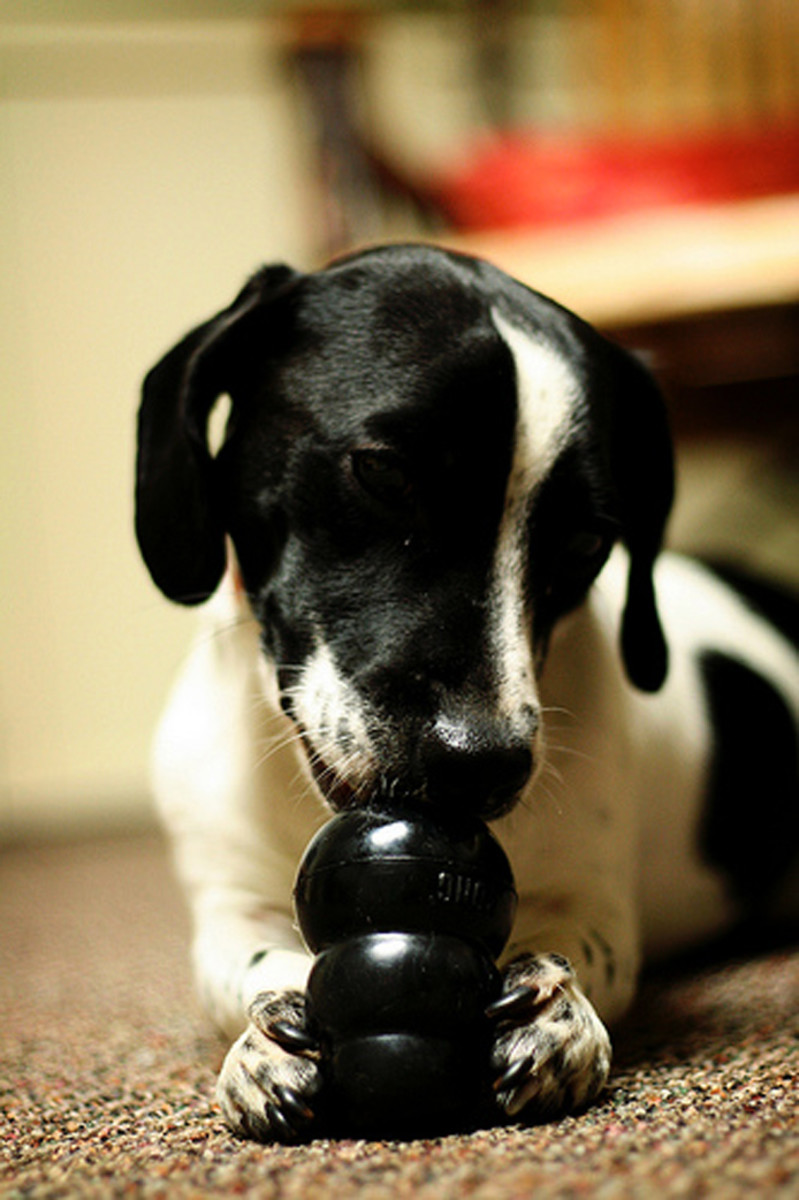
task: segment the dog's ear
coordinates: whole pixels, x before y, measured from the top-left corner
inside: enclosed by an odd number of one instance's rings
[[[290,268],[280,265],[263,268],[249,281],[229,307],[188,334],[146,376],[139,413],[136,491],[136,532],[140,550],[155,583],[168,598],[187,605],[204,602],[218,586],[226,566],[225,527],[215,492],[213,463],[207,440],[208,418],[217,399],[227,392],[236,408],[236,393],[256,349],[256,333],[263,330],[268,305],[291,289],[301,275]]]
[[[660,550],[674,495],[674,474],[672,444],[664,400],[654,379],[639,358],[609,343],[612,366],[611,432],[609,449],[612,475],[617,490],[622,526],[622,537],[630,556],[627,596],[622,619],[621,636],[622,655],[629,680],[642,691],[655,692],[663,685],[668,671],[668,650],[658,613],[653,574],[655,560]]]

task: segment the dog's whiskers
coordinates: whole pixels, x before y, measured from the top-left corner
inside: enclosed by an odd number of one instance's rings
[[[569,709],[563,706],[542,706],[540,710],[541,717],[547,718],[561,716],[565,717],[569,722],[576,722],[578,719],[577,715]]]
[[[223,639],[252,623],[253,618],[245,614],[241,614],[222,621],[210,628],[204,627],[194,644],[197,647],[206,646]]]
[[[556,744],[548,747],[548,755],[551,756],[557,755],[580,760],[592,765],[596,764],[600,761],[597,755],[589,753],[572,746],[561,744]]]
[[[294,730],[280,738],[270,739],[264,747],[262,753],[255,762],[256,769],[264,767],[271,759],[282,752],[297,746],[301,748],[304,746],[303,738],[300,732]]]

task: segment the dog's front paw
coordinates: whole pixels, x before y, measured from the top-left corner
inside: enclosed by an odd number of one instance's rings
[[[305,998],[299,991],[262,992],[249,1007],[249,1026],[227,1053],[217,1084],[216,1095],[227,1123],[238,1135],[260,1141],[297,1141],[309,1132],[315,1117],[314,1103],[319,1089],[318,1047],[305,1026]]]
[[[611,1060],[610,1039],[601,1021],[578,985],[568,960],[557,954],[526,955],[510,963],[505,974],[502,996],[488,1010],[489,1017],[496,1023],[492,1057],[497,1103],[507,1117],[531,1121],[552,1119],[586,1106],[597,1097],[607,1079]]]

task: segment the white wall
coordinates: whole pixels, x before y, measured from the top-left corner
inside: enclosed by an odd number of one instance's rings
[[[301,265],[309,257],[309,220],[291,98],[258,20],[18,25],[7,20],[0,15],[0,328],[2,535],[0,542],[0,835],[140,816],[148,811],[146,768],[151,728],[194,624],[191,614],[171,607],[152,587],[137,556],[132,531],[133,432],[139,382],[145,370],[190,324],[219,308],[260,261],[283,258]]]

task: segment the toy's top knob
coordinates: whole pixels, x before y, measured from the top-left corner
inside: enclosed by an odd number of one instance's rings
[[[515,914],[516,897],[511,870],[503,849],[482,822],[475,818],[443,818],[417,810],[374,811],[361,809],[334,816],[312,839],[301,862],[295,887],[295,904],[300,927],[309,949],[315,953],[350,937],[374,932],[443,933],[469,938],[483,945],[493,958],[498,956],[507,941]]]

